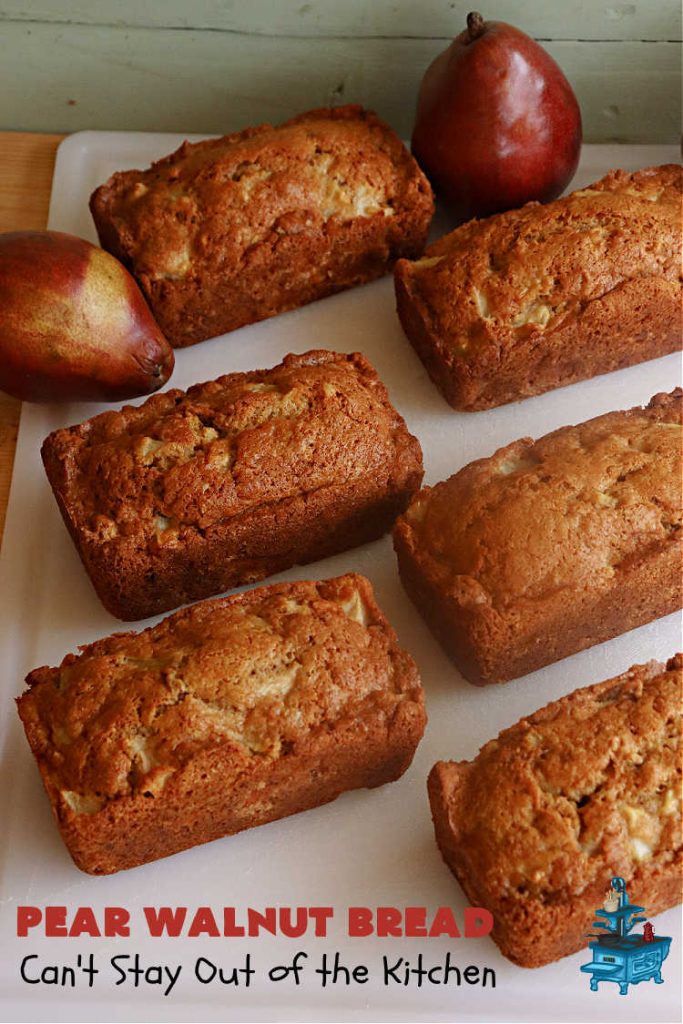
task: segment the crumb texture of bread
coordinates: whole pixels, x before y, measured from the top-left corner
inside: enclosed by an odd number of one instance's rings
[[[369,581],[352,573],[329,581],[282,584],[192,606],[139,633],[117,634],[82,648],[80,655],[67,655],[59,668],[39,668],[27,677],[29,688],[18,700],[19,712],[64,840],[78,866],[91,873],[110,873],[332,800],[345,789],[379,785],[397,778],[409,765],[426,723],[418,672],[376,604]]]
[[[213,140],[184,145],[146,170],[116,173],[91,196],[91,209],[102,246],[122,261],[135,275],[158,322],[173,345],[186,346],[386,274],[397,258],[420,256],[433,212],[433,196],[427,179],[395,133],[370,112],[357,106],[312,110],[277,127],[263,125]]]
[[[636,666],[617,678],[579,690],[535,712],[487,743],[473,762],[438,762],[431,771],[428,785],[437,840],[444,857],[471,901],[490,910],[494,918],[493,936],[504,955],[522,966],[537,967],[570,954],[587,945],[595,909],[601,906],[613,875],[626,879],[631,899],[651,916],[681,902],[681,694],[683,658],[679,654],[665,665],[657,662]]]
[[[479,221],[470,221],[428,247],[422,260],[398,262],[395,273],[398,310],[405,331],[442,394],[454,408],[468,411],[490,408],[675,351],[681,344],[681,168],[673,164],[633,172],[613,171],[595,184],[546,205],[533,204]]]
[[[609,413],[576,426],[562,428],[535,441],[525,438],[467,466],[446,481],[420,491],[395,526],[394,537],[402,579],[412,599],[467,679],[477,683],[507,681],[681,607],[681,389],[669,395],[656,395],[647,407]]]
[[[363,356],[316,351],[287,358],[272,370],[233,374],[183,391],[173,390],[153,396],[140,406],[104,413],[79,425],[52,433],[43,444],[43,462],[64,518],[97,591],[108,610],[122,619],[143,618],[372,540],[388,531],[422,481],[421,448],[391,404],[383,384]]]

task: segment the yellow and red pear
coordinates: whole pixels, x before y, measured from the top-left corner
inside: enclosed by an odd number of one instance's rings
[[[134,279],[121,263],[107,252],[76,236],[54,231],[23,231],[0,234],[0,389],[28,401],[118,401],[154,392],[167,381],[174,367],[173,350],[158,327]]]

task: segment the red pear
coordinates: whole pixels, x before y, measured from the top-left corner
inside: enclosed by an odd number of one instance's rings
[[[580,109],[571,87],[558,65],[540,45],[518,29],[504,22],[484,21],[476,11],[468,15],[467,27],[429,67],[421,83],[411,149],[441,198],[461,220],[522,206],[527,200],[549,201],[559,196],[576,172],[582,137]]]
[[[26,401],[63,401],[82,400],[117,401],[151,393],[166,383],[174,367],[174,352],[154,320],[133,277],[113,256],[84,240],[68,234],[49,231],[25,231],[0,234],[0,389]]]

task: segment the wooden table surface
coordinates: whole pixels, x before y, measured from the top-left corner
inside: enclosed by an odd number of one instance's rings
[[[54,161],[57,147],[65,136],[53,134],[18,133],[2,132],[0,136],[0,232],[24,229],[42,229],[46,227]],[[20,402],[0,391],[0,540],[2,539],[19,422]]]

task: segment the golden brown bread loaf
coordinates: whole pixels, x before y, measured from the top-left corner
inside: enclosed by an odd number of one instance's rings
[[[683,660],[680,654],[665,665],[656,662],[634,667],[620,677],[575,691],[507,729],[483,747],[473,762],[438,762],[430,773],[428,787],[438,846],[472,904],[490,909],[494,920],[492,935],[505,956],[525,967],[536,967],[577,951],[587,944],[595,909],[601,906],[612,876],[625,878],[632,902],[646,908],[648,918],[681,901],[681,688]]]
[[[378,538],[388,530],[422,480],[421,448],[391,405],[385,388],[364,357],[319,351],[289,356],[272,370],[230,374],[211,382],[153,396],[139,407],[103,413],[79,425],[52,433],[43,444],[43,461],[65,521],[101,601],[112,614],[127,620],[143,618]]]
[[[279,126],[263,125],[217,139],[184,145],[145,171],[117,172],[91,197],[91,210],[102,246],[121,260],[134,273],[160,325],[173,346],[187,346],[386,274],[399,256],[416,257],[422,252],[433,210],[433,197],[427,180],[398,137],[372,113],[355,105],[310,111]]]
[[[30,688],[18,699],[18,709],[63,838],[77,866],[94,875],[115,872],[330,801],[347,789],[377,786],[398,778],[409,765],[425,724],[422,690],[414,662],[398,645],[395,634],[377,606],[368,580],[352,574],[331,580],[276,585],[188,607],[139,634],[118,634],[82,648],[79,655],[68,655],[59,668],[37,668],[27,679]]]
[[[405,332],[446,400],[456,409],[480,411],[675,351],[681,344],[681,168],[673,164],[633,172],[613,171],[597,183],[546,205],[533,204],[480,221],[471,221],[432,244],[418,262],[399,261],[395,270],[398,311]]]
[[[657,395],[646,408],[612,413],[550,433],[536,442],[525,438],[497,451],[492,457],[471,463],[446,481],[420,491],[395,526],[394,539],[402,581],[415,604],[465,677],[473,683],[502,682],[522,675],[680,608],[683,601],[681,575],[681,389],[669,395]]]

